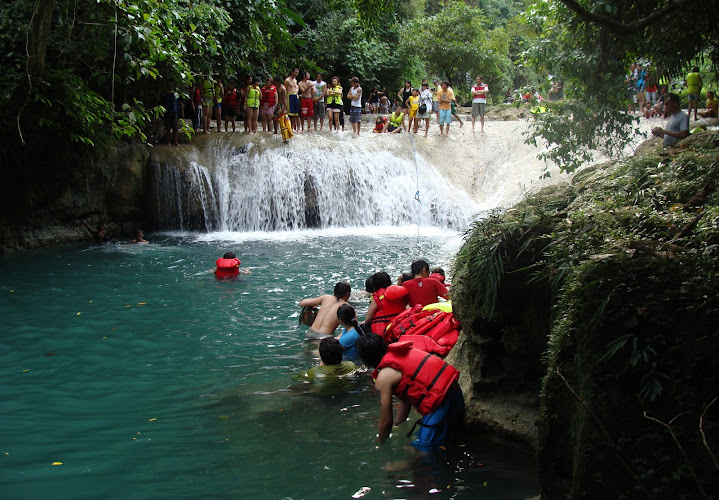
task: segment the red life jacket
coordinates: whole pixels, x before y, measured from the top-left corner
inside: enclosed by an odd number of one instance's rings
[[[195,89],[193,97],[193,103],[196,107],[197,106],[201,105],[202,101],[202,94],[200,89],[198,85]]]
[[[371,326],[372,332],[382,335],[390,321],[406,309],[408,290],[403,287],[395,285],[390,285],[389,287],[378,290],[372,296],[376,304],[377,308],[371,322]]]
[[[445,346],[451,349],[456,343],[458,339],[459,331],[457,330],[452,330],[437,340],[437,344],[441,346]]]
[[[445,345],[441,345],[430,337],[423,335],[404,335],[399,338],[398,342],[412,341],[413,347],[423,350],[428,353],[436,354],[443,357],[447,355],[451,350],[451,346]]]
[[[260,90],[261,90],[261,101],[265,103],[269,107],[276,105],[276,87],[273,85],[268,89],[263,86]]]
[[[422,311],[422,306],[418,304],[399,313],[390,323],[385,331],[379,334],[388,342],[396,342],[399,337],[407,332],[411,328],[415,326],[418,320],[427,315],[433,314],[436,311]]]
[[[226,104],[230,107],[233,108],[237,108],[237,104],[238,100],[237,95],[237,91],[238,90],[234,89],[230,91],[229,91],[225,97]]]
[[[385,331],[380,335],[388,342],[396,342],[399,337],[407,333],[413,328],[425,317],[436,313],[436,310],[429,311],[423,311],[421,304],[415,304],[414,306],[399,313],[390,323]]]
[[[239,259],[235,258],[230,259],[220,258],[216,262],[216,269],[215,273],[218,278],[222,278],[230,276],[235,276],[239,275],[239,267],[241,263]]]
[[[411,342],[399,342],[389,345],[387,351],[372,376],[375,380],[381,368],[389,367],[400,371],[402,375],[400,382],[394,389],[393,394],[402,400],[414,406],[421,415],[425,415],[435,410],[441,403],[451,386],[459,377],[460,372],[437,356],[413,347]]]
[[[431,273],[429,277],[437,280],[444,284],[445,284],[445,276],[442,275],[438,273]]]

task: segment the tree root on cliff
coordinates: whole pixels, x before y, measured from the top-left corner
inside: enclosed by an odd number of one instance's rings
[[[702,414],[700,418],[700,423],[699,427],[703,442],[705,447],[712,458],[715,466],[718,471],[719,469],[719,462],[709,446],[704,431],[703,427],[704,423],[704,418],[707,412],[712,405],[716,402],[718,398],[716,396],[707,406]]]
[[[619,461],[625,469],[631,476],[647,497],[653,499],[655,498],[646,488],[639,477],[634,472],[628,464],[619,453],[617,446],[599,418],[588,406],[584,400],[576,393],[567,380],[560,372],[559,368],[556,368],[556,373],[562,380],[572,394],[594,420],[607,441],[610,445]]]
[[[704,498],[708,500],[709,497],[702,487],[698,477],[685,450],[678,439],[671,426],[671,425],[675,420],[690,412],[684,412],[676,416],[666,423],[656,418],[649,416],[646,411],[643,412],[644,418],[658,423],[667,429],[679,450],[684,458],[686,464],[690,471],[698,489]]]

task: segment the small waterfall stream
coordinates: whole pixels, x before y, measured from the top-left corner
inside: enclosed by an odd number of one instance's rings
[[[158,229],[197,231],[276,231],[318,228],[421,225],[453,229],[462,229],[477,209],[469,197],[453,186],[419,155],[415,156],[408,137],[371,136],[355,137],[346,132],[338,135],[316,134],[299,135],[285,145],[275,137],[265,135],[222,137],[205,145],[212,154],[202,155],[195,151],[174,150],[173,155],[154,161],[155,192],[153,196],[155,225]]]

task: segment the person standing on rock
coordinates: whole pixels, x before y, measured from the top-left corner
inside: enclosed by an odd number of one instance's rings
[[[447,81],[446,81],[441,84],[440,89],[437,95],[439,106],[439,116],[440,136],[442,136],[444,132],[444,126],[446,126],[446,137],[449,133],[449,130],[452,119],[451,110],[451,103],[455,98],[454,94]]]
[[[299,73],[299,69],[295,68],[284,81],[284,85],[287,93],[287,113],[292,124],[292,129],[296,131],[299,130],[300,124],[300,120],[299,116],[300,108],[299,98],[298,94],[299,90],[297,79]]]
[[[358,77],[353,77],[351,80],[351,87],[347,94],[347,99],[351,101],[350,106],[350,122],[352,126],[353,133],[360,134],[361,121],[362,117],[362,89],[360,86]]]
[[[484,126],[484,118],[486,110],[486,99],[488,91],[488,86],[484,83],[481,75],[476,76],[476,83],[472,86],[471,90],[473,98],[472,103],[472,131],[474,134],[475,128],[475,120],[479,116],[481,125],[481,132],[483,132]]]
[[[314,116],[314,94],[315,90],[314,86],[314,82],[310,80],[310,72],[304,71],[301,81],[298,83],[299,91],[301,96],[300,103],[300,127],[303,132],[304,130],[304,124],[307,123],[307,132],[311,132],[310,128],[311,120]]]
[[[166,140],[168,147],[171,143],[179,147],[178,140],[178,118],[180,106],[178,97],[174,89],[174,84],[169,83],[165,93],[163,96],[162,104],[165,109],[164,120],[167,133],[167,140]]]
[[[314,104],[314,131],[318,132],[317,123],[319,119],[320,126],[319,131],[322,131],[324,119],[326,113],[325,104],[326,90],[327,82],[323,81],[323,76],[321,73],[317,73],[315,82],[314,83],[314,89],[315,89],[313,98]]]
[[[429,85],[427,81],[423,81],[421,87],[419,107],[417,115],[417,121],[424,119],[425,121],[425,132],[424,137],[426,138],[428,135],[430,119],[432,111],[432,97],[433,95],[431,90],[429,90]],[[424,104],[424,112],[422,112],[422,107]]]

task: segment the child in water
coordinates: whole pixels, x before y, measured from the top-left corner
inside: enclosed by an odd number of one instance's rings
[[[319,353],[321,364],[294,376],[293,378],[304,383],[298,386],[290,386],[289,389],[296,392],[306,392],[318,394],[325,396],[335,396],[348,393],[357,381],[356,374],[357,366],[351,361],[342,361],[343,349],[339,341],[332,337],[326,337],[319,343]]]
[[[345,330],[338,339],[343,349],[343,360],[347,360],[352,361],[359,360],[359,355],[355,346],[357,341],[364,333],[358,323],[355,310],[350,304],[342,304],[337,310],[337,317],[341,326],[343,326]]]

